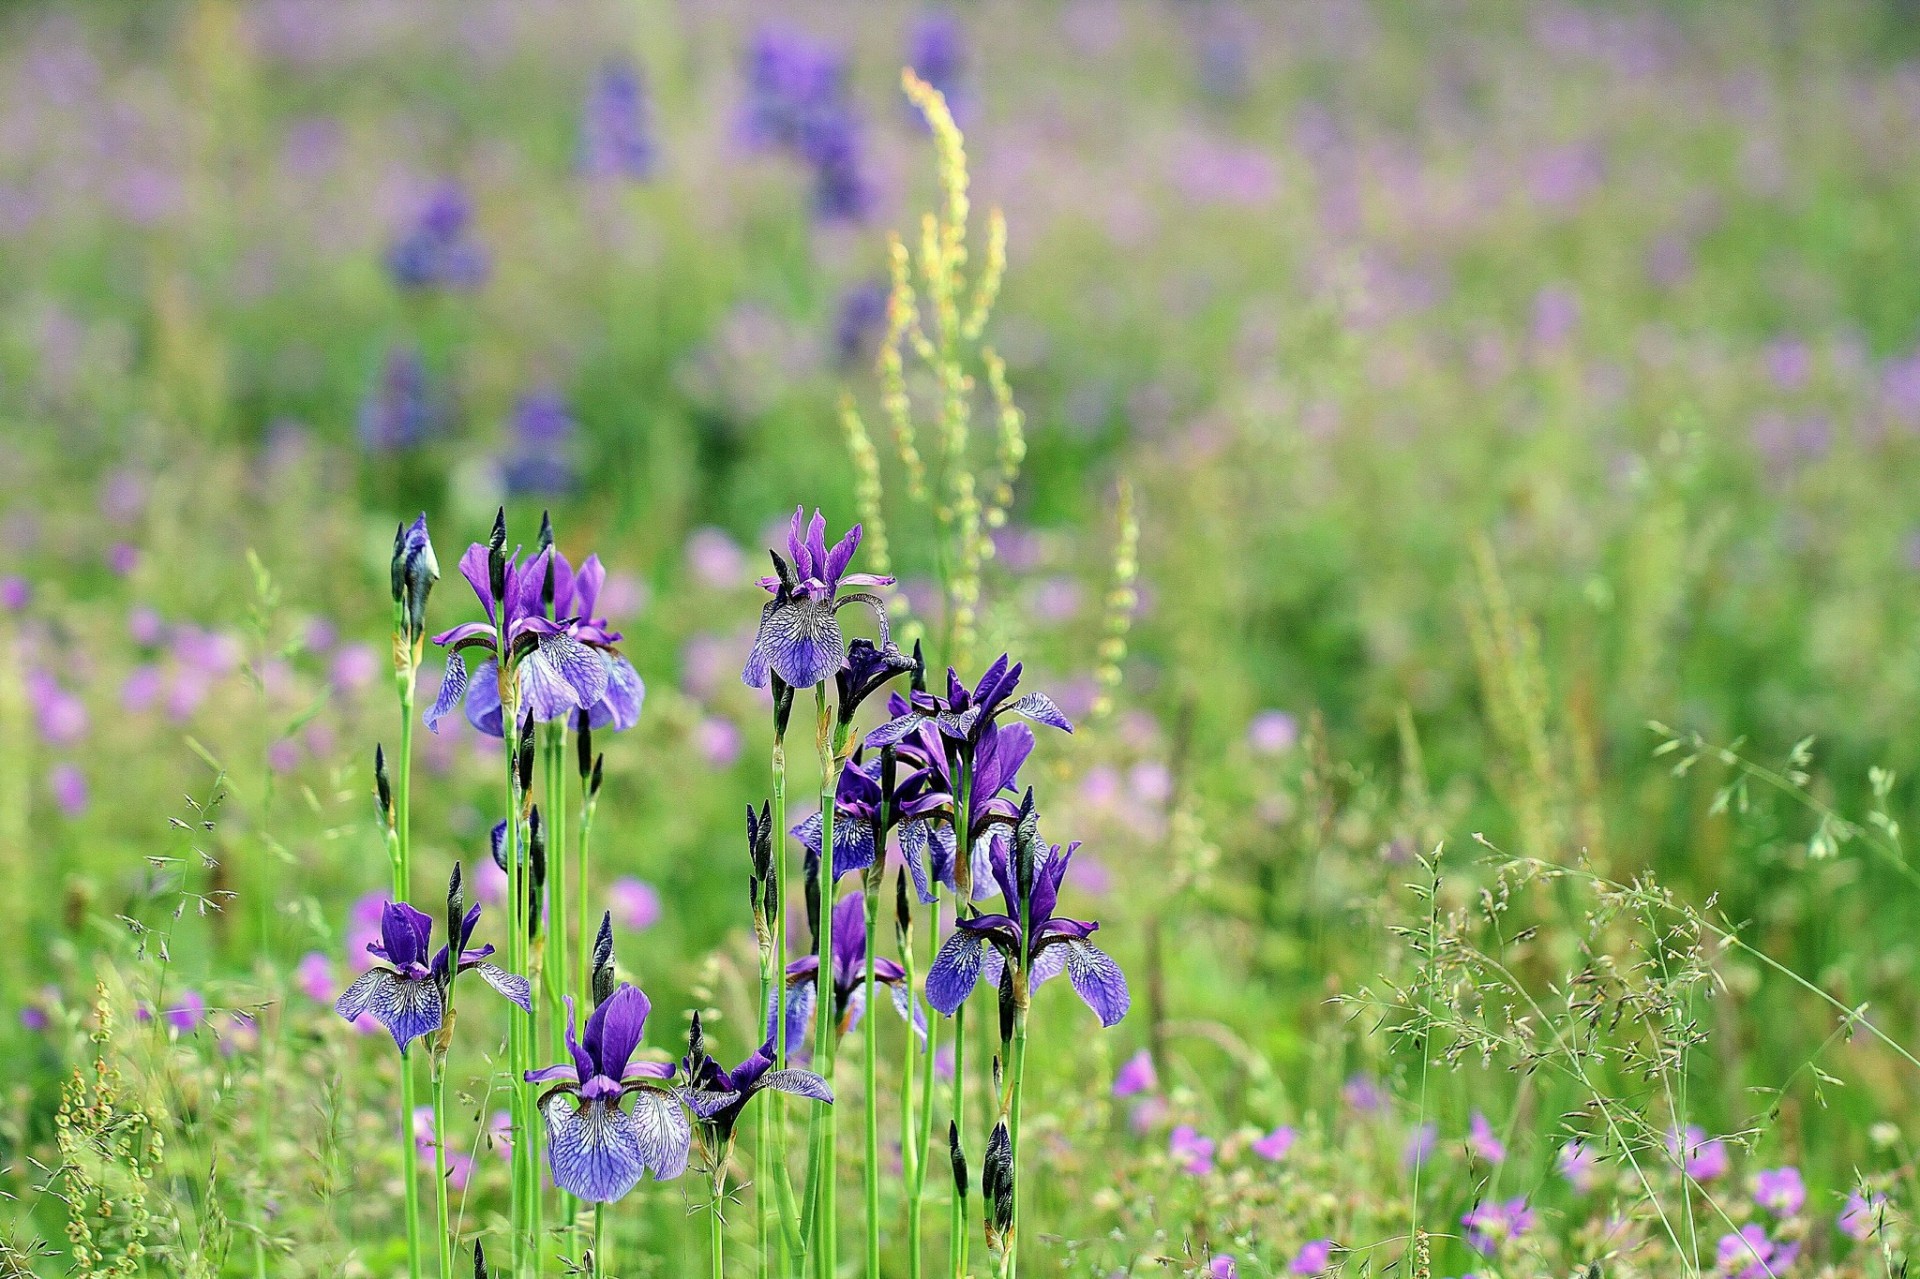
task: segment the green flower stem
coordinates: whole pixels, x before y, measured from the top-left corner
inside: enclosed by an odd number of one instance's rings
[[[526,1068],[528,1024],[515,1008],[508,1008],[509,1105],[511,1122],[510,1233],[509,1273],[520,1276],[529,1262],[531,1213],[528,1201],[532,1122],[527,1089],[522,1082]],[[508,938],[506,951],[509,971],[529,976],[526,941],[525,890],[522,873],[520,816],[515,777],[517,720],[512,674],[502,661],[499,677],[506,776],[506,826],[503,845],[507,862],[508,886]],[[503,633],[500,651],[507,651]]]
[[[1001,1103],[1008,1127],[1014,1209],[1003,1245],[1001,1272],[1005,1279],[1015,1279],[1018,1264],[1019,1198],[1022,1186],[1019,1176],[1020,1124],[1024,1068],[1028,1036],[1027,1025],[1030,1001],[1031,935],[1031,901],[1023,899],[1020,906],[1020,960],[1013,975],[1014,989],[1014,1021],[1008,1065],[1008,1093]]]
[[[768,1271],[772,1245],[772,1219],[773,1211],[772,1188],[767,1179],[771,1169],[773,1143],[771,1107],[764,1101],[755,1108],[755,1169],[753,1182],[756,1219],[756,1275],[764,1279]],[[772,949],[763,941],[760,972],[759,1007],[762,1017],[771,1006],[776,988]]]
[[[833,845],[835,777],[826,684],[816,684],[816,744],[821,776],[819,799],[821,810],[820,899],[813,1055],[816,1068],[832,1086],[835,1016],[831,971],[834,889]],[[832,1190],[835,1177],[836,1136],[830,1107],[816,1107],[812,1116],[808,1185],[812,1241],[818,1279],[833,1279],[835,1272],[835,1228]]]
[[[392,872],[392,897],[395,902],[410,902],[410,768],[412,749],[415,673],[412,644],[407,638],[407,624],[400,605],[395,603],[395,679],[400,709],[400,749],[394,776],[392,824],[387,834]],[[400,1064],[402,1120],[401,1130],[404,1213],[410,1279],[420,1279],[423,1272],[421,1218],[413,1125],[416,1102],[414,1073],[410,1058],[403,1052]]]
[[[723,1156],[716,1163],[712,1176],[709,1210],[710,1279],[723,1279],[724,1220],[722,1214],[725,1186],[725,1161]]]
[[[446,1279],[453,1277],[454,1227],[449,1207],[448,1176],[446,1164],[444,1123],[445,1101],[445,1061],[437,1056],[431,1062],[431,1074],[436,1205],[439,1227],[438,1234],[440,1273]]]
[[[552,883],[544,952],[547,957],[548,1013],[547,1060],[565,1061],[564,1045],[566,1013],[563,995],[569,991],[568,884],[566,834],[566,720],[557,721],[542,728],[542,764],[546,793],[547,851]],[[560,1196],[561,1215],[570,1233],[577,1220],[579,1201],[562,1192]]]
[[[772,813],[776,889],[779,917],[769,921],[775,939],[776,1009],[781,1008],[788,957],[787,922],[788,885],[786,843],[786,762],[783,737],[776,736],[771,753]],[[786,1262],[782,1273],[796,1275],[803,1270],[805,1250],[804,1219],[800,1214],[792,1186],[788,1154],[790,1100],[784,1091],[774,1094],[772,1167],[766,1172],[773,1177],[779,1203]],[[774,1039],[776,1068],[784,1071],[789,1065],[783,1018],[776,1014]]]
[[[956,892],[956,923],[971,897],[971,855],[973,835],[970,824],[972,776],[972,760],[965,757],[958,770],[954,819],[956,842],[954,861]],[[954,1068],[951,1111],[954,1130],[965,1138],[965,1022],[966,1006],[963,1002],[954,1013]],[[956,1185],[950,1212],[950,1262],[952,1279],[962,1279],[966,1275],[969,1246],[967,1198]]]
[[[863,1062],[865,1141],[864,1185],[866,1217],[866,1273],[869,1279],[880,1279],[879,1117],[877,1099],[877,1050],[875,988],[876,923],[879,875],[869,875],[865,898],[865,936],[866,954],[864,980],[865,1012],[863,1018],[864,1043]],[[876,861],[884,867],[883,848],[875,848]],[[911,1025],[907,1036],[911,1040]]]
[[[578,838],[576,844],[576,867],[574,889],[577,900],[577,956],[578,964],[576,999],[583,1014],[591,1007],[592,949],[594,934],[590,921],[589,860],[590,839],[597,801],[597,796],[587,795],[583,800],[580,812]]]
[[[611,1274],[611,1247],[605,1225],[605,1204],[595,1203],[593,1215],[593,1237],[594,1273],[592,1279],[607,1279]]]

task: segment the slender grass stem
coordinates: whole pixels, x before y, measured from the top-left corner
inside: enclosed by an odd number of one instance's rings
[[[395,774],[393,824],[390,831],[394,902],[410,902],[411,861],[410,854],[410,786],[415,678],[411,643],[405,639],[405,619],[397,603],[395,607],[395,648],[405,645],[405,657],[396,659],[396,684],[400,713],[400,747]],[[423,1250],[414,1134],[415,1078],[410,1058],[403,1052],[400,1064],[402,1120],[401,1132],[404,1212],[410,1279],[420,1279],[423,1272]]]
[[[722,1156],[712,1174],[711,1195],[708,1214],[709,1224],[710,1268],[711,1279],[723,1279],[724,1220],[722,1212],[725,1189],[725,1162]]]
[[[966,1045],[965,1022],[966,1006],[963,1002],[954,1013],[954,1071],[951,1094],[951,1114],[953,1129],[964,1137],[965,1127],[965,1053]],[[956,1184],[950,1207],[950,1229],[949,1254],[951,1279],[965,1279],[969,1239],[967,1222],[968,1214],[967,1197]]]
[[[869,1279],[880,1279],[879,1117],[877,1095],[877,1021],[875,997],[876,920],[879,876],[870,876],[864,902],[865,930],[863,1093],[865,1132],[864,1188],[866,1227],[866,1273]],[[883,847],[875,850],[876,860],[884,865]]]
[[[787,914],[788,892],[786,837],[786,761],[783,736],[776,734],[770,757],[775,876],[778,917],[769,921],[775,941],[775,992],[773,1034],[776,1069],[788,1068],[788,1051],[780,1009],[783,1002],[785,974],[788,963]],[[783,1274],[799,1274],[803,1268],[805,1255],[804,1218],[800,1216],[791,1181],[788,1154],[790,1101],[783,1091],[774,1094],[772,1166],[769,1170],[778,1196],[785,1258]]]
[[[921,1067],[919,1125],[910,1142],[912,1158],[905,1163],[908,1177],[907,1232],[909,1255],[909,1279],[919,1279],[922,1271],[921,1244],[922,1240],[924,1187],[930,1158],[933,1115],[934,1072],[941,1018],[936,1016],[928,1018],[927,1035]],[[939,942],[940,907],[937,882],[934,888],[936,897],[929,909],[929,955],[934,954]],[[913,1088],[910,1068],[903,1075],[903,1131],[913,1120]]]
[[[431,1074],[435,1185],[440,1273],[443,1279],[452,1279],[454,1248],[453,1228],[449,1205],[444,1122],[445,1102],[445,1062],[437,1059],[432,1062]]]
[[[611,1267],[611,1246],[609,1242],[605,1219],[605,1204],[595,1203],[593,1215],[593,1238],[594,1272],[593,1279],[605,1279],[612,1274]]]
[[[421,1215],[417,1177],[417,1145],[414,1133],[414,1116],[417,1102],[412,1057],[403,1053],[400,1061],[401,1081],[401,1124],[402,1176],[405,1189],[404,1208],[409,1273],[410,1279],[420,1279],[424,1272],[421,1235]]]
[[[562,997],[569,989],[569,887],[567,866],[566,777],[567,729],[565,719],[548,724],[542,731],[542,764],[546,794],[547,852],[553,880],[545,952],[550,959],[548,967],[548,1061],[564,1061],[565,1005]],[[578,1219],[579,1201],[560,1191],[561,1218],[571,1236]],[[584,879],[579,889],[584,897]],[[588,1008],[584,1000],[579,1007]]]
[[[819,966],[816,979],[814,1063],[828,1083],[832,1085],[837,1014],[832,975],[834,895],[836,881],[833,848],[837,762],[825,682],[815,685],[817,750],[820,767],[821,851],[819,925]],[[833,1106],[815,1107],[812,1124],[817,1134],[810,1161],[809,1195],[813,1205],[813,1245],[819,1279],[833,1279],[836,1272],[835,1196],[837,1164],[837,1129]]]

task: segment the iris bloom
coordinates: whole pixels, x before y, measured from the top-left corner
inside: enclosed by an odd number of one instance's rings
[[[553,548],[544,549],[523,567],[509,557],[503,599],[496,601],[489,580],[488,547],[475,542],[462,557],[459,567],[484,607],[488,621],[466,623],[435,636],[434,643],[450,650],[439,696],[425,718],[432,729],[464,696],[467,718],[480,731],[496,738],[503,734],[498,672],[497,610],[503,610],[509,657],[522,707],[539,722],[569,719],[579,710],[587,710],[591,728],[625,729],[637,723],[646,691],[636,671],[614,648],[621,635],[608,629],[606,620],[591,616],[606,576],[597,556],[590,556],[576,574]],[[464,655],[466,648],[479,648],[492,655],[468,678]],[[549,570],[552,575],[551,603],[546,595]]]
[[[690,1153],[691,1125],[675,1091],[663,1084],[675,1074],[673,1064],[632,1060],[643,1034],[651,1003],[639,989],[624,982],[588,1016],[583,1044],[576,1038],[574,1000],[567,995],[569,1062],[526,1073],[527,1082],[554,1084],[537,1103],[547,1126],[549,1165],[556,1185],[584,1201],[602,1204],[623,1198],[649,1170],[657,1180],[671,1180],[684,1172]],[[631,1111],[621,1107],[628,1097],[635,1099]]]
[[[925,993],[930,1004],[946,1016],[954,1013],[983,977],[997,987],[1005,961],[1019,961],[1024,943],[1031,991],[1064,971],[1078,995],[1108,1028],[1120,1021],[1130,1006],[1129,986],[1116,962],[1086,939],[1100,927],[1097,923],[1055,916],[1059,888],[1078,845],[1052,846],[1034,870],[1032,894],[1027,906],[1030,941],[1022,937],[1019,895],[1006,839],[996,836],[990,853],[993,875],[1001,890],[1008,912],[959,920],[928,970]]]
[[[529,985],[525,977],[509,973],[486,961],[495,949],[490,945],[470,950],[467,945],[482,912],[477,903],[462,918],[459,937],[429,958],[433,919],[406,903],[387,902],[382,911],[380,940],[368,943],[367,950],[382,962],[365,972],[338,998],[334,1009],[350,1023],[369,1013],[389,1031],[403,1056],[414,1039],[439,1031],[445,1016],[449,986],[456,972],[477,971],[489,985],[524,1011],[531,1011]]]
[[[959,762],[932,724],[922,724],[896,748],[897,757],[909,768],[897,784],[896,803],[903,816],[900,844],[921,902],[932,903],[937,883],[956,889],[955,855],[960,842],[956,831],[963,822],[972,839],[968,881],[974,901],[991,896],[993,885],[988,857],[990,827],[1016,823],[1019,805],[1010,797],[1017,785],[1018,773],[1035,746],[1032,730],[1025,724],[1002,725],[987,721],[972,744],[968,810],[963,819],[955,813],[956,769]],[[889,701],[895,707],[906,705],[897,695]]]
[[[680,1095],[722,1152],[732,1140],[739,1119],[751,1098],[769,1089],[829,1104],[835,1100],[829,1083],[819,1075],[803,1069],[776,1070],[772,1037],[767,1038],[752,1054],[730,1071],[722,1069],[717,1061],[706,1054],[697,1016],[691,1032],[689,1053],[682,1063],[686,1079]]]
[[[836,790],[833,835],[833,878],[871,867],[881,835],[879,827],[883,797],[881,760],[862,762],[858,752],[844,765]],[[821,856],[822,815],[815,812],[793,827],[790,833],[799,839],[815,861]]]
[[[849,652],[837,618],[840,609],[857,601],[873,609],[882,630],[882,652],[886,647],[886,614],[880,598],[863,590],[840,597],[839,588],[892,585],[894,578],[845,572],[861,540],[861,526],[857,524],[830,550],[825,543],[826,520],[817,510],[803,531],[804,508],[796,508],[787,537],[790,561],[770,551],[777,574],[759,579],[759,584],[774,595],[763,608],[758,631],[742,675],[743,682],[755,688],[767,686],[769,671],[796,690],[813,687],[836,673],[846,661]]]
[[[456,182],[442,182],[431,192],[412,226],[388,248],[385,261],[397,285],[408,290],[435,287],[458,289],[476,288],[484,283],[490,270],[486,249],[469,238],[473,210],[466,192]]]
[[[831,969],[835,1024],[838,1035],[848,1034],[858,1026],[865,1010],[865,970],[867,959],[863,894],[856,892],[844,896],[834,907]],[[790,1055],[802,1050],[817,1007],[819,956],[809,954],[791,962],[786,971],[785,1035]],[[906,980],[906,972],[900,964],[884,956],[874,957],[875,981],[888,987],[896,1010],[923,1035],[925,1025]]]

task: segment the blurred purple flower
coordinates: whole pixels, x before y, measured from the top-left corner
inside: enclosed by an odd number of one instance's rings
[[[876,354],[886,328],[890,291],[885,281],[870,280],[848,287],[841,295],[837,306],[834,331],[834,347],[838,361],[843,368],[850,368],[872,359]]]
[[[381,653],[374,645],[367,643],[355,643],[343,646],[337,651],[330,666],[329,677],[331,683],[341,691],[358,692],[370,687],[380,676],[385,668]]]
[[[1865,1241],[1879,1229],[1887,1201],[1884,1194],[1872,1192],[1864,1197],[1857,1188],[1850,1192],[1845,1205],[1835,1221],[1840,1231],[1857,1241]]]
[[[1249,1147],[1253,1153],[1266,1160],[1276,1162],[1284,1158],[1290,1150],[1296,1139],[1296,1132],[1290,1127],[1282,1124],[1267,1135],[1252,1142]]]
[[[1294,715],[1286,711],[1269,709],[1256,714],[1250,722],[1247,731],[1248,743],[1255,752],[1268,755],[1284,753],[1292,748],[1298,741],[1298,722]]]
[[[701,721],[694,730],[693,737],[697,754],[713,770],[726,770],[739,760],[743,748],[743,737],[738,727],[732,720],[718,716],[709,716]]]
[[[26,691],[40,736],[52,745],[72,745],[85,736],[90,722],[86,708],[77,696],[63,688],[55,677],[45,671],[31,669],[25,677]]]
[[[381,928],[386,898],[379,892],[371,892],[358,897],[350,908],[345,933],[345,945],[348,961],[355,971],[363,971],[371,967],[373,962],[368,946],[382,940]]]
[[[149,663],[134,667],[123,681],[121,689],[121,703],[123,710],[130,714],[140,714],[150,709],[159,698],[164,689],[165,678],[158,666]]]
[[[588,93],[582,117],[579,164],[582,172],[590,177],[644,180],[651,176],[658,161],[651,108],[641,70],[629,60],[614,59],[601,66]]]
[[[260,1030],[257,1020],[253,1015],[243,1011],[229,1011],[211,1024],[220,1053],[224,1056],[232,1056],[238,1053],[252,1051],[260,1045]]]
[[[181,1034],[192,1033],[205,1017],[206,1004],[203,996],[196,991],[189,989],[181,994],[163,1014],[163,1018],[170,1027]]]
[[[1419,1124],[1411,1130],[1403,1149],[1403,1164],[1409,1168],[1418,1168],[1431,1156],[1437,1145],[1438,1128],[1436,1124],[1429,1122]]]
[[[1176,1162],[1190,1175],[1205,1176],[1213,1171],[1215,1144],[1213,1139],[1200,1134],[1191,1126],[1183,1124],[1177,1126],[1171,1131],[1169,1139],[1169,1152]]]
[[[689,534],[684,547],[685,562],[689,575],[701,586],[716,590],[733,589],[747,578],[748,566],[744,550],[723,530],[710,525],[695,529]]]
[[[971,113],[971,93],[965,79],[968,58],[964,28],[956,16],[947,10],[934,10],[922,16],[909,32],[906,61],[920,78],[941,92],[956,120],[964,122]],[[916,111],[913,115],[922,128],[927,127]]]
[[[1208,1267],[1208,1279],[1237,1279],[1237,1266],[1233,1255],[1217,1254],[1212,1257]]]
[[[741,135],[752,147],[787,151],[805,162],[814,173],[813,212],[824,221],[859,219],[872,203],[872,191],[864,173],[864,125],[848,90],[846,60],[840,52],[790,28],[768,25],[755,34],[747,58],[748,99],[741,124]]]
[[[1708,1140],[1701,1127],[1689,1125],[1683,1132],[1670,1130],[1665,1141],[1669,1157],[1683,1168],[1687,1176],[1698,1182],[1711,1181],[1727,1173],[1730,1167],[1730,1159],[1725,1143],[1719,1139]]]
[[[385,262],[397,286],[403,289],[448,288],[467,289],[483,285],[490,271],[486,250],[468,238],[473,210],[466,192],[457,182],[446,180],[437,184],[424,200],[412,223],[387,250]]]
[[[1512,1199],[1478,1204],[1460,1218],[1470,1245],[1481,1253],[1492,1254],[1505,1244],[1519,1239],[1532,1229],[1535,1219],[1523,1196]]]
[[[419,353],[410,347],[394,346],[385,356],[377,382],[359,407],[358,432],[362,446],[372,453],[390,453],[415,448],[426,441],[439,424],[439,411],[432,395],[425,365]]]
[[[283,774],[291,772],[298,767],[300,756],[298,743],[291,738],[279,738],[269,745],[266,752],[266,762],[271,771]]]
[[[634,877],[624,877],[614,881],[608,891],[609,907],[616,923],[623,929],[633,932],[643,931],[652,927],[661,917],[662,907],[658,891],[650,884]]]
[[[951,1081],[954,1073],[955,1055],[951,1043],[943,1043],[935,1050],[934,1067],[936,1077],[943,1081]]]
[[[130,610],[128,618],[128,632],[134,643],[144,648],[158,647],[166,639],[166,629],[164,621],[158,611],[149,605],[136,605]]]
[[[63,762],[53,766],[48,775],[48,787],[56,805],[64,815],[71,820],[84,815],[89,803],[89,789],[85,776],[77,766],[69,762]]]
[[[140,553],[137,547],[128,542],[120,541],[111,545],[106,553],[105,560],[108,569],[117,576],[124,577],[130,576],[138,565]]]
[[[1775,1279],[1791,1266],[1800,1251],[1798,1241],[1779,1243],[1769,1239],[1763,1227],[1750,1222],[1734,1234],[1723,1235],[1719,1240],[1716,1258],[1718,1271],[1735,1279]]]
[[[1469,1150],[1480,1159],[1492,1164],[1504,1162],[1507,1150],[1482,1112],[1476,1111],[1471,1116],[1469,1133],[1466,1143]]]
[[[1316,1276],[1325,1273],[1331,1263],[1334,1245],[1331,1239],[1320,1239],[1304,1243],[1289,1264],[1289,1274],[1306,1276]]]
[[[1783,1217],[1797,1214],[1804,1205],[1806,1197],[1804,1182],[1798,1168],[1790,1165],[1776,1169],[1761,1170],[1756,1177],[1754,1202],[1776,1216]]]
[[[501,477],[508,494],[516,496],[565,496],[578,486],[578,473],[569,455],[578,427],[563,397],[553,388],[538,388],[520,396],[510,422],[508,448],[501,462]]]
[[[22,1007],[19,1014],[19,1020],[22,1027],[31,1033],[41,1033],[48,1029],[51,1023],[50,1017],[46,1010],[38,1005],[30,1003]]]
[[[1169,1117],[1171,1110],[1170,1104],[1162,1097],[1149,1094],[1133,1107],[1129,1115],[1129,1126],[1135,1134],[1144,1135],[1161,1126]]]
[[[1560,1174],[1575,1190],[1584,1193],[1591,1190],[1597,1178],[1598,1155],[1587,1142],[1575,1140],[1564,1145],[1558,1153],[1557,1162]]]
[[[1796,391],[1802,389],[1810,379],[1812,364],[1811,350],[1804,341],[1792,338],[1782,338],[1768,344],[1763,355],[1768,375],[1776,387],[1783,391]]]
[[[1117,1098],[1155,1091],[1158,1086],[1157,1075],[1150,1052],[1142,1048],[1126,1061],[1116,1073],[1112,1087],[1112,1095]]]
[[[338,988],[332,958],[323,951],[310,951],[303,956],[295,968],[293,976],[294,985],[305,995],[316,1002],[331,1005]]]
[[[31,601],[32,595],[32,587],[25,578],[17,575],[10,575],[0,579],[0,609],[17,613],[26,609]]]
[[[124,527],[136,523],[145,510],[148,494],[148,482],[139,472],[128,469],[117,469],[104,478],[98,498],[98,507],[101,515],[110,523]]]
[[[1387,1108],[1388,1098],[1374,1077],[1364,1073],[1357,1073],[1349,1077],[1342,1089],[1342,1096],[1345,1103],[1356,1112],[1369,1115],[1381,1113]]]
[[[1564,285],[1549,285],[1539,290],[1534,299],[1531,331],[1533,344],[1540,350],[1551,350],[1562,346],[1571,335],[1580,319],[1580,304],[1578,296]]]

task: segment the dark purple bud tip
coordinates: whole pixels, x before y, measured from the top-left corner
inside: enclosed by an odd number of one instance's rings
[[[589,799],[596,799],[603,783],[603,773],[604,755],[595,757],[590,777],[587,783],[587,793]]]
[[[897,938],[904,953],[911,935],[912,927],[912,915],[907,882],[907,872],[905,866],[896,870],[895,917]]]
[[[476,1239],[474,1246],[474,1279],[491,1279],[482,1244]]]
[[[543,510],[541,525],[536,543],[536,556],[554,546],[555,536],[550,511]]]
[[[949,1127],[949,1150],[956,1195],[964,1201],[969,1191],[969,1181],[967,1164],[957,1125],[954,1121],[950,1120]]]
[[[392,790],[386,766],[383,747],[377,743],[376,747],[375,770],[377,812],[383,827],[392,827],[394,818]]]
[[[594,945],[592,958],[591,981],[592,994],[596,1008],[610,997],[615,988],[615,971],[614,944],[610,911],[604,913]]]
[[[983,1194],[987,1202],[990,1228],[995,1234],[1005,1235],[1012,1226],[1015,1197],[1013,1156],[1009,1131],[1004,1120],[996,1123],[989,1140],[983,1172]]]
[[[575,724],[578,773],[583,786],[589,782],[593,772],[594,758],[591,729],[591,720],[589,712],[584,709],[575,714]]]

